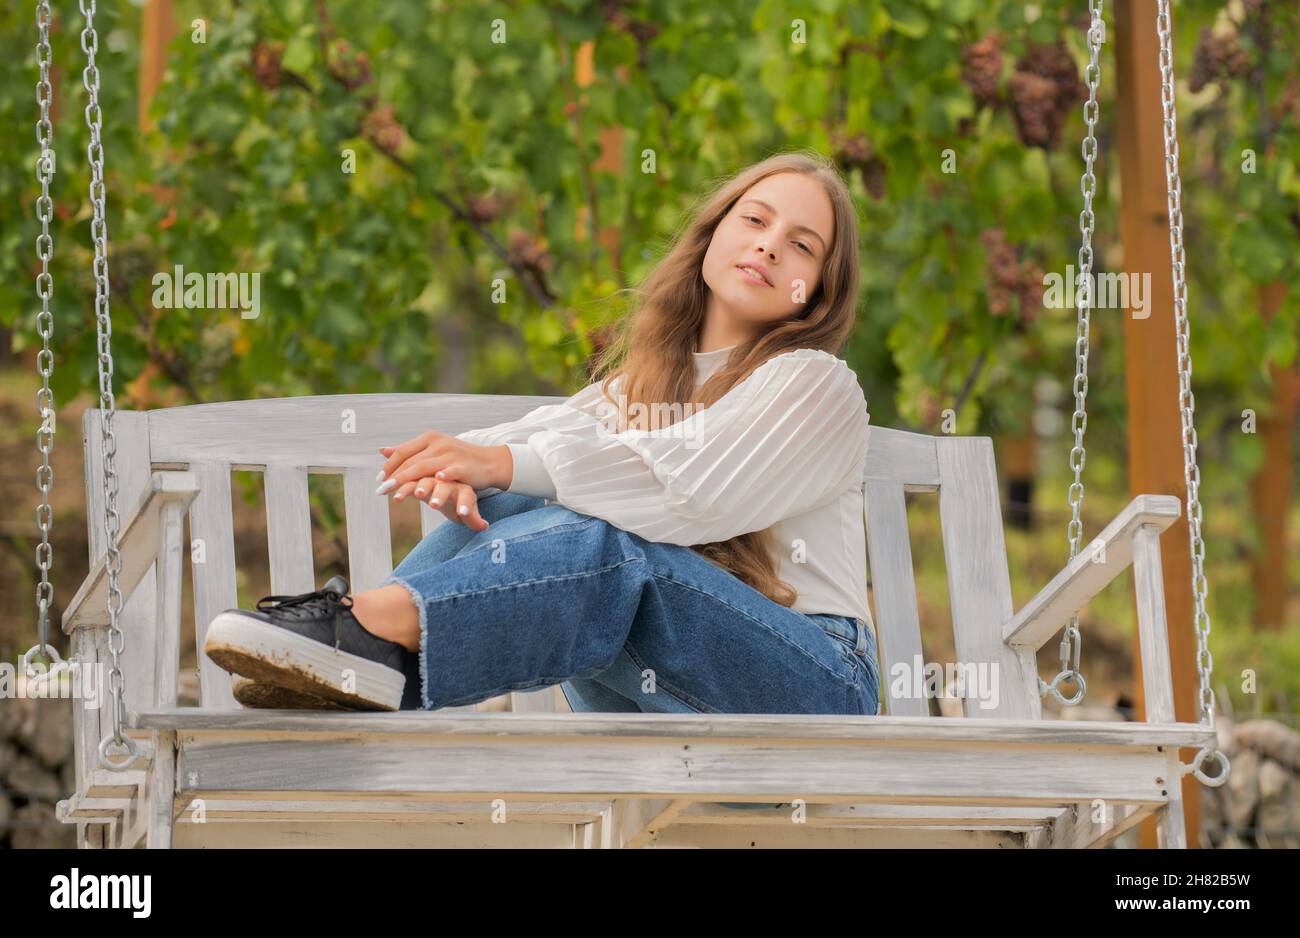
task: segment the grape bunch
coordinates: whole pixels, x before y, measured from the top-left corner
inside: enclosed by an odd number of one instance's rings
[[[509,255],[512,266],[522,267],[535,272],[546,273],[553,268],[554,258],[542,243],[535,239],[533,235],[522,229],[515,228],[510,231],[509,236],[510,247]]]
[[[281,62],[284,51],[284,43],[276,41],[258,41],[251,48],[251,70],[256,81],[268,90],[275,90],[281,82]]]
[[[371,80],[371,68],[368,55],[362,51],[354,51],[350,43],[342,39],[334,39],[329,46],[330,55],[326,65],[332,75],[349,91],[355,90]]]
[[[470,218],[479,223],[490,223],[496,220],[502,213],[504,207],[503,201],[499,196],[492,194],[481,196],[468,196],[465,200],[465,209]]]
[[[962,53],[963,66],[962,81],[972,93],[978,107],[995,106],[999,102],[1001,74],[1003,66],[1002,39],[997,33],[993,33],[965,47]]]
[[[837,162],[850,172],[856,169],[861,177],[863,184],[873,199],[878,200],[885,195],[885,187],[886,165],[877,153],[869,139],[862,132],[850,137],[837,135],[834,139],[834,151]]]
[[[1085,97],[1087,89],[1080,77],[1074,58],[1062,39],[1050,44],[1030,43],[1027,51],[1016,63],[1015,70],[1008,83],[1011,94],[1011,109],[1020,140],[1027,146],[1051,149],[1057,145],[1061,131],[1069,114]]]
[[[1189,89],[1196,93],[1213,81],[1225,82],[1229,79],[1245,75],[1250,67],[1249,57],[1245,49],[1238,43],[1236,33],[1232,32],[1216,35],[1207,27],[1200,30],[1189,77]]]
[[[990,313],[995,316],[1004,316],[1015,304],[1022,322],[1029,322],[1036,317],[1042,306],[1042,287],[1044,275],[1042,269],[1032,262],[1021,262],[1015,247],[1008,242],[1002,228],[992,228],[981,231],[980,240],[986,255],[986,291]]]
[[[654,39],[660,31],[658,25],[652,22],[634,19],[626,14],[622,8],[623,4],[620,0],[602,0],[603,14],[606,21],[612,27],[626,32],[634,37],[641,46]]]
[[[391,156],[397,156],[406,138],[406,130],[395,116],[395,108],[391,105],[384,105],[373,108],[363,117],[362,130],[365,137],[381,150]]]

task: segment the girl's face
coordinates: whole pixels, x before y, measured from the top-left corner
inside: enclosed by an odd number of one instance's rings
[[[822,271],[834,237],[834,218],[831,200],[821,184],[809,175],[784,171],[758,181],[741,196],[716,227],[703,262],[703,277],[710,291],[708,317],[723,316],[731,327],[747,328],[797,316],[815,294],[821,282]],[[747,264],[756,269],[750,273],[739,268]]]

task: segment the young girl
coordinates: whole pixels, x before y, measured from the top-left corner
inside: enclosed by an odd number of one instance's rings
[[[450,519],[422,540],[379,588],[352,595],[343,576],[308,594],[265,597],[255,611],[227,610],[211,622],[204,649],[216,663],[242,677],[236,692],[248,705],[431,710],[559,683],[573,710],[682,712],[876,714],[879,705],[876,638],[866,597],[862,486],[869,428],[865,398],[852,370],[836,355],[853,327],[858,281],[858,240],[852,199],[832,163],[812,155],[786,152],[752,166],[717,188],[642,287],[640,304],[596,363],[597,380],[561,404],[539,407],[521,419],[453,436],[434,431],[381,451],[386,458],[377,494],[427,499]]]

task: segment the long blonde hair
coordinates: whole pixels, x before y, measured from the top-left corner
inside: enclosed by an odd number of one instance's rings
[[[609,387],[617,377],[627,408],[639,418],[626,423],[635,427],[651,409],[650,402],[669,404],[665,411],[690,413],[691,407],[673,408],[674,403],[708,407],[768,359],[793,349],[814,348],[838,355],[854,325],[859,279],[859,254],[856,216],[850,192],[832,160],[810,150],[778,153],[743,170],[710,191],[663,258],[635,290],[632,311],[615,325],[613,338],[596,353],[591,366],[593,381],[600,380],[605,397],[614,403]],[[782,172],[801,172],[819,181],[829,196],[834,216],[834,234],[818,288],[795,316],[773,322],[768,329],[735,347],[728,361],[696,391],[693,353],[706,318],[708,288],[703,277],[703,261],[716,227],[746,191],[763,178]],[[738,535],[725,541],[691,546],[695,550],[775,602],[788,607],[797,599],[797,592],[778,577],[774,556],[777,547],[770,528]],[[632,409],[633,402],[648,406]]]

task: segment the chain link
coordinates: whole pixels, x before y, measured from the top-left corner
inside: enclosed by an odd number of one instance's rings
[[[1099,59],[1101,46],[1105,38],[1102,0],[1090,0],[1091,21],[1087,34],[1090,59],[1084,71],[1089,95],[1083,106],[1083,114],[1087,129],[1081,148],[1085,168],[1080,183],[1083,205],[1079,218],[1081,245],[1077,255],[1078,271],[1078,287],[1076,291],[1077,327],[1075,347],[1076,371],[1073,388],[1076,403],[1071,422],[1075,442],[1069,454],[1069,466],[1075,475],[1068,492],[1072,518],[1067,527],[1070,562],[1077,556],[1083,533],[1080,512],[1085,489],[1081,478],[1086,456],[1083,440],[1087,422],[1086,399],[1088,384],[1088,365],[1090,330],[1090,313],[1094,300],[1092,293],[1093,239],[1095,220],[1092,205],[1098,182],[1093,171],[1097,150],[1096,127],[1099,115],[1097,93],[1100,77]],[[1086,693],[1086,682],[1080,669],[1081,638],[1077,611],[1065,629],[1060,647],[1060,671],[1050,684],[1039,679],[1040,694],[1052,694],[1062,705],[1077,705]],[[1068,698],[1060,694],[1059,685],[1068,680],[1076,684],[1076,692]]]
[[[41,465],[37,468],[36,483],[42,499],[35,515],[42,539],[36,550],[36,562],[41,575],[36,590],[38,633],[38,645],[25,656],[23,671],[28,678],[33,676],[29,669],[31,655],[39,648],[51,662],[57,654],[49,644],[49,613],[53,598],[53,589],[49,579],[53,556],[49,539],[52,517],[50,494],[53,483],[53,472],[50,461],[55,431],[55,403],[50,384],[53,367],[51,344],[53,325],[50,303],[53,293],[53,279],[49,268],[54,246],[50,230],[53,207],[49,186],[55,169],[53,130],[50,115],[53,91],[50,81],[51,50],[49,39],[51,12],[48,0],[40,0],[36,7],[37,45],[39,77],[36,87],[36,99],[39,109],[36,137],[40,149],[37,158],[36,173],[41,192],[36,201],[36,213],[42,229],[36,240],[36,252],[40,262],[40,270],[36,277],[36,293],[41,305],[37,318],[37,328],[42,340],[42,347],[37,356],[37,367],[43,383],[36,396],[37,408],[41,423],[37,431],[37,448],[41,455]]]
[[[1208,583],[1204,571],[1205,548],[1202,536],[1199,494],[1200,475],[1196,460],[1197,437],[1194,425],[1194,399],[1190,385],[1192,365],[1191,358],[1181,200],[1181,184],[1177,133],[1171,26],[1168,0],[1158,0],[1157,21],[1165,161],[1179,384],[1179,398],[1192,568],[1192,589],[1195,609],[1194,620],[1198,642],[1197,668],[1200,680],[1199,710],[1201,723],[1213,728],[1215,724],[1215,697],[1211,686],[1212,660],[1208,647],[1210,620],[1206,605]],[[1199,752],[1190,770],[1205,784],[1216,787],[1227,781],[1230,766],[1225,753],[1207,748]],[[1220,761],[1222,770],[1218,776],[1206,776],[1201,767],[1211,754]]]
[[[108,644],[111,660],[108,683],[113,705],[113,732],[99,745],[100,764],[107,769],[128,769],[141,754],[134,740],[121,734],[125,708],[120,656],[124,646],[124,637],[118,622],[124,601],[118,582],[122,561],[117,542],[120,520],[116,507],[118,484],[114,466],[116,444],[113,422],[115,403],[112,386],[111,323],[109,302],[108,249],[101,134],[102,116],[98,98],[99,74],[96,64],[98,37],[94,26],[95,0],[79,0],[79,7],[85,18],[85,26],[81,35],[81,46],[88,62],[83,71],[83,84],[87,92],[85,117],[89,133],[87,156],[91,171],[89,191],[93,214],[90,230],[94,246],[95,309],[98,341],[98,368],[102,417],[101,441],[104,464],[104,489],[109,621]],[[125,761],[115,762],[107,756],[110,742],[128,753]]]
[[[41,192],[36,201],[36,213],[42,229],[36,240],[36,252],[41,264],[36,279],[36,294],[42,305],[37,317],[37,328],[43,342],[37,357],[37,367],[43,383],[36,396],[37,410],[41,420],[37,433],[37,448],[41,455],[41,465],[37,467],[36,482],[42,499],[35,515],[42,540],[36,550],[36,562],[41,575],[36,589],[38,642],[21,657],[20,668],[28,682],[29,692],[67,669],[60,653],[49,643],[49,614],[53,599],[53,589],[49,579],[53,558],[49,536],[52,524],[52,511],[49,501],[53,483],[53,472],[50,462],[56,428],[56,408],[50,384],[53,368],[51,345],[54,321],[49,307],[53,294],[53,280],[49,267],[54,245],[49,229],[54,209],[49,189],[56,166],[50,110],[54,97],[49,73],[52,57],[49,36],[51,13],[48,0],[41,0],[36,7],[38,78],[35,92],[40,115],[36,124],[36,136],[40,149],[37,156],[36,173]],[[51,664],[47,671],[38,674],[31,663],[39,652]]]

